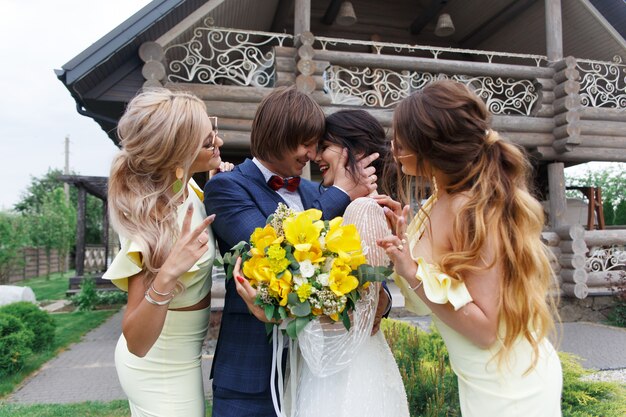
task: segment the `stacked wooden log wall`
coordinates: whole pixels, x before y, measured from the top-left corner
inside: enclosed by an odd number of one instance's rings
[[[558,228],[554,231],[559,237],[559,245],[560,253],[559,260],[561,283],[561,289],[564,295],[569,296],[574,296],[581,299],[585,298],[588,294],[587,280],[588,278],[585,268],[587,247],[584,240],[584,228],[580,225],[568,225]]]
[[[539,159],[581,163],[592,161],[611,161],[622,162],[626,161],[626,112],[624,107],[588,107],[583,105],[581,101],[581,86],[580,82],[582,75],[575,58],[567,57],[553,64],[555,85],[554,90],[554,141],[552,145],[541,145],[535,150]],[[619,95],[619,90],[614,92]]]

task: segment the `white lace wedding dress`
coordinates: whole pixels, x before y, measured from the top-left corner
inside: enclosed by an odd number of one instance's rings
[[[298,337],[297,365],[292,363],[291,379],[285,391],[287,416],[308,417],[408,417],[409,413],[405,389],[396,362],[381,331],[371,337],[371,332],[378,299],[379,284],[372,284],[362,295],[353,314],[351,329],[347,332],[342,323],[323,323],[313,320]],[[389,260],[384,251],[376,245],[376,239],[390,234],[383,210],[372,198],[359,198],[349,205],[344,216],[344,224],[355,224],[361,236],[369,264],[375,266],[388,265]]]

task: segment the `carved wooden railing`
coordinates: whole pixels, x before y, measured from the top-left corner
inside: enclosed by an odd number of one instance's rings
[[[258,102],[274,87],[294,84],[311,95],[330,112],[345,106],[367,107],[386,127],[391,127],[391,110],[397,102],[435,79],[448,77],[469,85],[483,98],[494,115],[492,126],[508,139],[525,147],[539,160],[571,162],[604,161],[626,161],[626,106],[625,66],[620,63],[579,60],[572,57],[549,63],[545,56],[319,37],[307,32],[296,38],[287,34],[213,27],[208,17],[186,42],[168,45],[146,42],[140,50],[146,84],[191,89],[206,101],[209,112],[221,117],[220,130],[226,134],[228,147],[244,149],[248,147],[251,122]]]

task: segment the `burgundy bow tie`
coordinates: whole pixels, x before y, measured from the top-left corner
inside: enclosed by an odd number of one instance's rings
[[[300,177],[292,177],[285,180],[279,176],[273,174],[268,181],[268,186],[275,191],[277,191],[281,188],[285,187],[288,191],[292,192],[296,191],[299,185],[300,181]]]

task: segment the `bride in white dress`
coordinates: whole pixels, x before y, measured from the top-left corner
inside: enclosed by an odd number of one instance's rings
[[[341,417],[357,416],[364,417],[409,417],[409,412],[405,390],[397,365],[383,334],[378,330],[379,322],[376,318],[380,284],[376,283],[363,291],[352,315],[352,327],[348,332],[341,322],[335,323],[316,321],[311,322],[298,337],[299,351],[295,374],[296,382],[293,392],[290,386],[286,389],[286,406],[293,409],[287,415],[302,417],[334,416]],[[359,157],[376,152],[380,154],[376,171],[380,175],[390,151],[382,126],[368,113],[362,110],[343,110],[328,116],[326,122],[326,134],[320,145],[315,162],[320,166],[324,184],[332,184],[343,148],[348,150],[347,172],[353,172]],[[391,234],[382,208],[370,197],[356,199],[347,207],[344,217],[344,224],[355,224],[360,235],[369,265],[386,266],[390,263],[385,251],[376,245],[376,240]]]

